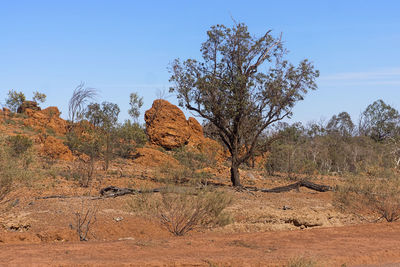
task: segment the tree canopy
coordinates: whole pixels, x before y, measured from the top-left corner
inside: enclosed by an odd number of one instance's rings
[[[319,76],[319,72],[315,70],[313,64],[306,59],[295,66],[284,59],[287,52],[280,37],[273,37],[270,30],[261,37],[253,37],[245,24],[239,23],[230,28],[223,25],[212,26],[207,33],[207,40],[201,45],[202,60],[188,59],[182,62],[177,58],[172,64],[170,81],[174,84],[169,91],[177,93],[179,104],[196,113],[210,122],[218,129],[219,136],[231,154],[231,181],[234,186],[240,186],[238,167],[252,156],[259,136],[267,127],[275,122],[292,115],[292,109],[297,102],[303,99],[306,93],[317,88],[315,78]]]
[[[395,135],[395,133],[398,129],[400,122],[400,115],[398,111],[394,108],[384,102],[384,101],[380,99],[369,105],[366,109],[361,115],[360,126],[360,130],[363,134],[371,137],[377,141],[381,141],[387,138]]]

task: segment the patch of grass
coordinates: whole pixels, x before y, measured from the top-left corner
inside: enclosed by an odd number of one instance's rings
[[[13,182],[23,182],[28,184],[36,177],[36,173],[31,166],[31,164],[36,162],[35,157],[32,151],[23,144],[21,145],[19,137],[6,138],[0,138],[0,200],[6,196],[12,188]]]
[[[172,187],[167,190],[159,194],[148,194],[144,193],[133,197],[129,204],[132,210],[158,220],[162,226],[172,233],[177,236],[181,236],[194,229],[221,226],[225,226],[233,221],[230,215],[223,210],[232,203],[232,197],[224,192],[220,191],[215,191],[192,189],[181,187]]]
[[[210,157],[206,155],[196,151],[194,151],[185,147],[181,148],[175,149],[170,152],[175,159],[177,159],[181,167],[175,168],[171,168],[169,164],[161,165],[158,170],[159,176],[158,181],[166,183],[182,184],[187,183],[193,185],[203,184],[207,184],[207,180],[209,180],[213,175],[203,169],[215,166],[215,157]]]
[[[373,217],[375,222],[383,219],[389,222],[400,220],[400,177],[386,178],[371,178],[373,179],[362,177],[349,177],[343,186],[338,186],[334,198],[334,205],[341,210],[350,212],[368,220],[367,217]]]
[[[67,180],[72,180],[78,182],[80,186],[84,187],[88,187],[89,185],[96,175],[95,168],[95,163],[91,161],[75,160],[70,169],[61,171],[60,172],[59,174]]]
[[[317,267],[317,263],[311,259],[310,258],[302,257],[297,257],[290,260],[289,261],[286,266],[287,267]]]
[[[253,244],[249,243],[248,243],[242,240],[232,240],[234,241],[230,242],[230,245],[235,246],[248,248],[252,249],[257,248],[259,247]]]
[[[6,139],[9,146],[11,150],[11,153],[15,156],[20,156],[24,153],[25,153],[31,148],[33,144],[32,140],[25,136],[21,135],[17,135],[15,136],[10,136]]]
[[[8,118],[4,120],[4,123],[8,125],[14,125],[17,123],[13,120]]]
[[[180,147],[182,148],[174,149],[173,152],[173,157],[176,159],[184,166],[195,169],[200,169],[208,167],[214,167],[216,162],[215,157],[211,157],[208,155],[189,149],[186,147]]]
[[[49,135],[54,136],[52,137],[56,136],[55,130],[51,128],[46,128],[46,133]]]

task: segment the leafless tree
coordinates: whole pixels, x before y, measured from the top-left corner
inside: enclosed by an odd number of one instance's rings
[[[85,87],[85,83],[81,82],[75,89],[71,98],[69,102],[69,120],[73,123],[82,118],[85,112],[88,100],[94,99],[97,95],[97,90],[94,88]]]
[[[82,199],[81,207],[80,211],[78,211],[74,213],[75,217],[75,224],[74,226],[79,237],[80,241],[88,241],[88,236],[93,225],[97,221],[96,214],[97,216],[98,207],[97,205],[93,206],[91,206],[86,202]]]

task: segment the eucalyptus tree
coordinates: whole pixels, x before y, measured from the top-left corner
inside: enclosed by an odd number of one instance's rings
[[[223,25],[212,26],[207,33],[207,40],[201,45],[202,60],[188,59],[182,62],[178,58],[173,62],[170,69],[172,86],[169,91],[176,93],[180,104],[210,122],[217,128],[219,136],[229,151],[231,158],[231,181],[234,186],[241,186],[238,168],[254,154],[258,139],[265,129],[272,124],[292,115],[292,109],[297,102],[303,99],[309,90],[313,90],[317,88],[315,80],[320,74],[307,59],[303,60],[296,67],[285,59],[287,51],[284,47],[281,37],[273,37],[270,30],[260,37],[253,37],[245,24],[239,23],[230,28]]]
[[[383,100],[379,99],[368,106],[365,110],[361,115],[359,129],[360,134],[369,136],[376,141],[382,141],[388,138],[395,136],[398,131],[400,123],[400,115],[398,111],[394,108],[384,102]]]
[[[104,142],[105,144],[105,149],[104,153],[105,165],[104,167],[106,171],[112,158],[112,154],[113,148],[115,141],[114,136],[116,132],[116,128],[118,123],[118,116],[120,112],[118,105],[113,103],[107,102],[102,102],[101,104],[97,103],[93,103],[88,105],[87,110],[85,114],[86,119],[91,123],[95,132],[99,136],[100,144],[100,148],[97,150],[93,150],[96,151],[101,150],[101,143]]]

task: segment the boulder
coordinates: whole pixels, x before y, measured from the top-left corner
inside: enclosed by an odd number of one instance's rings
[[[136,152],[138,153],[138,157],[135,159],[135,163],[146,167],[154,167],[166,165],[166,166],[175,167],[175,168],[179,166],[179,162],[171,156],[156,149],[149,147],[145,147],[141,148],[138,148]]]
[[[18,113],[25,113],[26,110],[29,109],[37,111],[40,111],[41,109],[38,105],[38,103],[34,101],[25,101],[18,107],[17,112]]]
[[[188,122],[187,120],[190,129],[190,133],[189,144],[193,146],[204,142],[205,136],[204,138],[203,128],[199,122],[194,118],[193,117],[189,117]]]
[[[171,149],[180,147],[188,143],[188,141],[191,135],[191,128],[182,111],[176,106],[165,100],[154,100],[152,107],[145,112],[146,129],[150,142],[166,149]]]
[[[58,159],[62,160],[71,161],[74,159],[72,153],[66,145],[64,145],[63,141],[54,137],[49,135],[50,136],[42,136],[41,139],[42,144],[41,153],[42,155],[47,156],[54,159]]]
[[[59,135],[65,135],[67,131],[68,127],[68,122],[61,118],[60,117],[61,112],[60,112],[57,107],[49,107],[40,111],[27,108],[24,112],[29,117],[24,120],[24,125],[34,128],[36,130],[43,131],[50,130]]]
[[[186,119],[184,113],[176,106],[165,100],[155,100],[151,109],[145,112],[146,130],[147,134],[151,143],[157,146],[160,146],[167,149],[179,148],[187,144],[189,149],[193,149],[198,152],[206,154],[209,158],[215,158],[219,162],[223,162],[227,157],[226,152],[223,147],[217,141],[204,137],[203,128],[199,122],[195,118],[191,117],[187,120]]]

